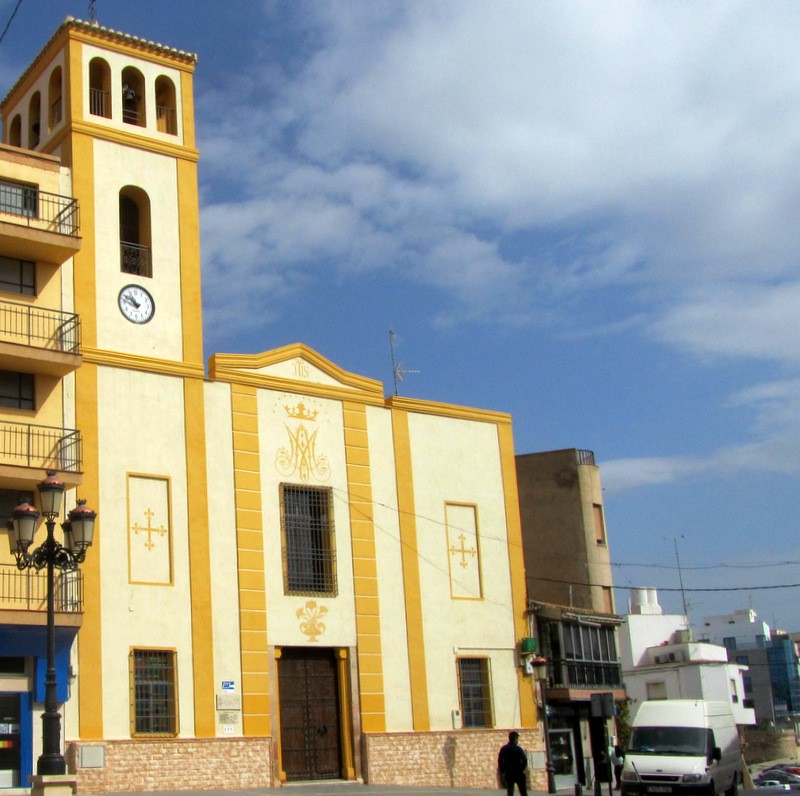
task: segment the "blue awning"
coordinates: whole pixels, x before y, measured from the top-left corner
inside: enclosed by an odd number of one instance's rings
[[[47,664],[47,648],[46,627],[25,625],[0,625],[0,657],[33,657],[35,666],[34,702],[45,702],[45,680]],[[57,689],[57,701],[66,703],[69,694],[68,681],[71,648],[76,635],[78,627],[55,627],[55,662]]]

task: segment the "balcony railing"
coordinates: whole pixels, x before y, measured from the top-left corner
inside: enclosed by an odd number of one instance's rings
[[[46,611],[47,589],[47,570],[39,572],[32,570],[19,571],[15,566],[0,566],[0,610],[13,610]],[[80,570],[68,572],[55,571],[55,610],[59,612],[78,613],[83,612],[83,576]]]
[[[90,113],[93,115],[110,118],[111,114],[111,104],[109,92],[104,91],[96,88],[90,88],[89,99],[90,106],[89,107]]]
[[[145,277],[152,277],[152,272],[149,247],[133,243],[123,241],[121,244],[121,270],[123,272]]]
[[[588,465],[595,466],[595,461],[594,452],[589,450],[577,450],[577,463],[580,465]]]
[[[80,472],[82,468],[82,440],[79,432],[74,430],[30,424],[0,421],[0,464],[70,472]]]
[[[63,353],[78,354],[80,347],[80,320],[77,314],[12,302],[0,301],[0,341],[20,344]]]
[[[0,214],[14,215],[14,223],[76,237],[79,232],[79,222],[78,203],[76,199],[42,191],[35,187],[14,183],[0,182]]]
[[[156,106],[157,129],[161,132],[175,135],[177,132],[177,114],[175,108],[164,106]]]
[[[620,687],[622,683],[621,670],[621,665],[616,663],[605,663],[577,661],[562,659],[556,659],[551,662],[549,688],[591,689]]]

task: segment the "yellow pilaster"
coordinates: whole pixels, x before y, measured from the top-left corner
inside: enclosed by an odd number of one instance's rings
[[[417,538],[412,462],[407,412],[392,407],[392,417],[397,485],[404,592],[411,694],[413,727],[414,731],[428,731],[430,727],[424,635]]]
[[[521,524],[514,452],[514,444],[511,422],[498,422],[498,434],[504,490],[510,573],[515,634],[517,639],[527,636],[526,606],[526,589]],[[530,680],[521,667],[517,667],[520,707],[520,719],[522,727],[536,727],[537,719],[534,698]]]
[[[269,698],[269,660],[267,638],[266,587],[264,565],[263,521],[260,486],[260,463],[259,459],[257,393],[255,388],[233,384],[232,389],[232,428],[234,443],[234,478],[237,525],[237,550],[239,591],[240,639],[243,701],[243,734],[248,737],[270,735],[271,725]]]
[[[76,424],[82,435],[83,465],[83,482],[78,494],[99,514],[93,545],[82,568],[84,576],[85,612],[79,639],[79,730],[82,739],[99,739],[103,737],[103,687],[100,562],[103,537],[99,482],[99,468],[98,367],[85,362],[75,375],[76,409]],[[95,269],[95,243],[93,234],[84,234],[81,250],[74,256],[73,287],[75,310],[81,317],[82,345],[92,346],[96,344],[97,334]],[[80,161],[82,168],[73,170],[73,194],[79,201],[81,213],[81,230],[94,230],[94,151],[92,138],[75,134],[65,142],[63,156],[67,166]],[[75,47],[69,51],[72,62],[80,59],[80,48]],[[76,69],[73,62],[69,71]]]
[[[215,737],[214,670],[208,500],[188,498],[188,522],[191,594],[195,732],[196,737]],[[208,495],[203,381],[187,378],[184,382],[184,402],[186,437],[187,495],[202,497]]]
[[[372,492],[368,442],[366,408],[364,404],[343,402],[343,420],[351,526],[359,681],[362,711],[362,728],[364,732],[385,732],[386,726],[382,651],[380,629],[380,609],[378,591]]]
[[[85,562],[82,566],[84,589],[84,615],[79,637],[78,652],[79,732],[83,740],[103,739],[103,686],[100,563],[103,539],[102,511],[99,511],[92,548],[88,550]],[[93,365],[85,364],[76,372],[76,414],[78,426],[82,431],[83,445],[83,482],[77,493],[80,497],[86,499],[89,506],[95,510],[99,509],[99,475],[97,393],[98,368]]]
[[[349,658],[347,649],[338,649],[337,654],[338,680],[340,687],[340,729],[343,776],[348,780],[355,780],[355,773],[352,732],[352,715],[349,682]]]

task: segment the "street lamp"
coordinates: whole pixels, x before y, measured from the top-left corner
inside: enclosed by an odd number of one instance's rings
[[[29,553],[40,514],[31,504],[23,503],[12,510],[9,525],[9,544],[19,570],[47,568],[47,666],[45,680],[45,711],[42,715],[42,753],[37,762],[37,775],[62,775],[66,773],[66,762],[61,750],[61,717],[57,709],[55,648],[54,570],[73,571],[85,560],[86,550],[92,544],[96,513],[87,507],[84,500],[79,500],[77,506],[68,513],[67,521],[62,524],[65,545],[60,544],[54,537],[55,520],[60,514],[65,485],[55,477],[55,471],[47,471],[47,478],[37,486],[47,533],[46,540],[37,548]]]
[[[534,668],[536,680],[540,687],[542,710],[542,718],[545,749],[545,766],[547,777],[547,790],[548,794],[557,794],[553,764],[551,758],[549,732],[547,710],[546,687],[547,682],[549,661],[544,657],[536,656],[531,659],[531,664]]]

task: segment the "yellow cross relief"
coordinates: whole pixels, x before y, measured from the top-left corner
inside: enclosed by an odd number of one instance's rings
[[[155,533],[163,536],[167,533],[167,529],[162,525],[158,527],[153,527],[151,523],[155,513],[149,508],[143,513],[147,519],[147,526],[143,527],[139,523],[135,523],[132,528],[136,534],[143,533],[147,533],[147,537],[145,545],[149,551],[155,546],[155,542],[152,539],[152,535]]]
[[[476,551],[474,547],[467,549],[465,544],[466,540],[466,536],[462,533],[458,538],[461,543],[461,548],[452,547],[454,546],[449,547],[449,552],[453,555],[461,555],[460,567],[466,569],[468,565],[467,558],[468,555],[474,557],[476,556]]]

